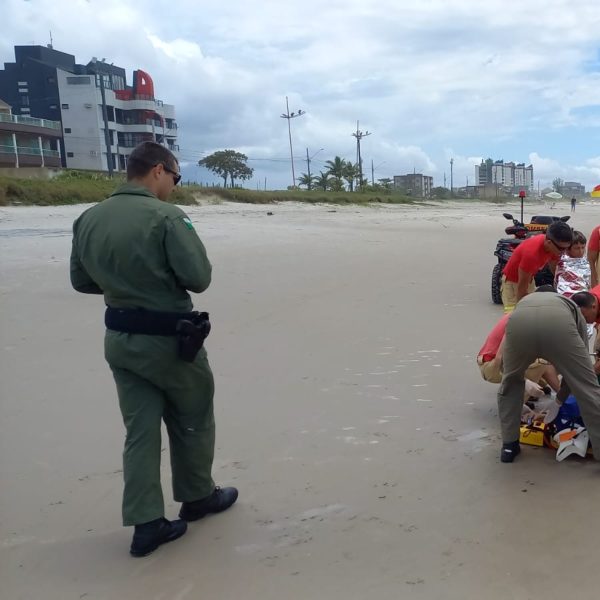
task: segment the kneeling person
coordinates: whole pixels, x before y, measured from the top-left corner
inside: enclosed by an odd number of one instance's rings
[[[481,374],[485,381],[498,384],[502,382],[503,350],[506,326],[511,313],[506,313],[498,322],[489,334],[478,354],[477,359]],[[537,384],[543,379],[554,391],[558,391],[560,383],[554,367],[546,361],[542,359],[536,359],[529,366],[525,372],[525,378]]]
[[[577,399],[581,414],[588,430],[595,458],[600,461],[600,388],[590,357],[587,340],[587,323],[593,323],[597,312],[597,298],[588,292],[577,293],[570,300],[554,292],[529,294],[519,302],[507,323],[503,353],[503,377],[498,393],[498,407],[503,441],[501,462],[511,462],[520,451],[519,440],[522,401],[525,383],[524,376],[529,365],[538,357],[549,361],[563,377],[558,398],[563,399],[572,391]]]

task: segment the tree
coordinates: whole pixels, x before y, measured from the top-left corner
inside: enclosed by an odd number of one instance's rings
[[[337,155],[332,162],[332,160],[326,161],[327,174],[333,176],[339,184],[343,187],[342,179],[343,179],[345,171],[346,161]]]
[[[242,153],[227,149],[228,150],[217,151],[210,155],[198,161],[198,164],[206,168],[224,179],[224,187],[227,187],[227,180],[229,176],[232,188],[236,179],[246,180],[251,178],[254,170],[246,165],[248,157]]]
[[[302,186],[302,185],[306,186],[309,191],[311,190],[313,186],[316,182],[318,178],[317,177],[313,175],[309,175],[305,173],[302,173],[298,179],[298,185]]]
[[[249,167],[244,163],[233,163],[229,171],[229,175],[232,189],[235,185],[235,179],[246,180],[251,179],[253,174],[253,168]],[[245,155],[241,154],[244,158],[245,161],[248,158]]]
[[[315,177],[315,185],[326,192],[330,185],[330,177],[328,172],[321,171],[319,175]]]
[[[560,192],[564,184],[564,181],[560,178],[555,178],[552,183],[553,188],[555,192]]]
[[[432,188],[431,193],[431,197],[437,199],[447,199],[451,198],[451,193],[449,189],[445,187],[439,186],[440,187],[436,187]]]
[[[354,182],[356,178],[360,176],[358,166],[348,161],[345,164],[343,175],[344,178],[348,184],[349,189],[350,193],[354,191]]]
[[[378,182],[383,188],[388,190],[392,188],[393,180],[390,178],[380,178],[382,179],[378,179]]]

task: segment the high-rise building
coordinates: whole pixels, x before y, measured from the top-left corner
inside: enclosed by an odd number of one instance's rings
[[[134,147],[142,141],[155,140],[177,153],[177,126],[174,107],[155,98],[153,81],[149,74],[139,70],[133,72],[133,85],[127,85],[126,73],[123,68],[93,58],[87,65],[77,64],[74,56],[43,46],[15,46],[15,63],[6,63],[0,73],[0,95],[12,106],[14,114],[60,121],[62,126],[61,153],[63,167],[105,171],[111,169],[117,171],[125,169],[128,157]]]
[[[482,160],[481,164],[475,166],[475,181],[480,185],[494,185],[506,188],[515,193],[521,190],[532,191],[534,186],[533,167],[532,165],[527,166],[523,163],[505,162],[502,160],[493,161],[489,157],[486,161]]]

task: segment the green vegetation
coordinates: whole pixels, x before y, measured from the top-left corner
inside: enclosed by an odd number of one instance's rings
[[[104,174],[76,171],[66,171],[51,180],[27,179],[0,177],[0,205],[62,205],[99,202],[108,196],[124,180],[119,175],[111,180]],[[265,204],[289,201],[309,203],[350,204],[365,204],[374,202],[387,203],[412,203],[414,199],[382,189],[371,189],[365,185],[365,191],[350,193],[343,191],[326,191],[322,189],[314,189],[310,191],[297,189],[276,191],[259,191],[237,188],[202,187],[195,185],[178,186],[168,200],[177,204],[192,205],[197,203],[227,201],[244,203]]]
[[[91,172],[73,171],[64,171],[59,175],[49,180],[11,178],[13,177],[0,177],[0,205],[60,205],[98,202],[109,196],[114,189],[123,182],[124,178],[120,176],[110,179],[106,175]],[[171,196],[170,201],[179,204],[195,204],[195,193],[192,187],[179,187]]]
[[[350,194],[344,191],[325,191],[317,189],[310,191],[297,189],[276,191],[257,191],[237,188],[233,189],[209,188],[203,188],[197,187],[197,197],[202,201],[202,195],[218,196],[224,200],[235,202],[261,204],[275,203],[289,201],[315,204],[319,203],[338,204],[357,204],[380,203],[407,204],[412,203],[416,200],[399,194],[364,191]],[[194,185],[187,189],[194,189]]]

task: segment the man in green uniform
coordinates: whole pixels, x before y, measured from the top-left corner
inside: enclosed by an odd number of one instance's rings
[[[215,487],[211,474],[214,449],[213,378],[202,343],[210,327],[207,313],[194,313],[189,291],[201,293],[211,282],[211,266],[202,243],[189,219],[181,209],[165,201],[180,180],[178,161],[169,150],[155,142],[145,142],[136,147],[130,156],[127,167],[127,181],[107,199],[84,212],[74,223],[70,272],[73,288],[82,293],[103,294],[107,308],[106,315],[105,356],[114,376],[126,431],[123,459],[124,467],[123,525],[135,527],[130,553],[135,556],[147,555],[163,543],[174,540],[185,533],[188,522],[228,508],[237,500],[237,489]],[[162,419],[169,435],[174,499],[183,503],[178,520],[165,520],[160,475]]]
[[[594,295],[587,292],[579,292],[570,299],[553,292],[538,292],[527,295],[519,301],[506,326],[503,356],[503,376],[497,397],[503,444],[501,452],[501,462],[511,463],[520,451],[519,436],[524,387],[524,372],[537,357],[549,361],[563,377],[558,397],[564,401],[572,389],[577,400],[583,420],[587,428],[595,458],[600,460],[600,388],[589,353],[586,322],[593,323],[597,312],[597,301]]]

